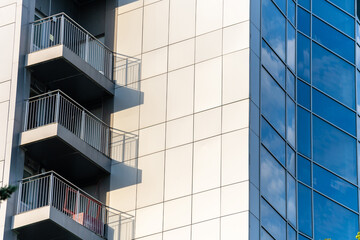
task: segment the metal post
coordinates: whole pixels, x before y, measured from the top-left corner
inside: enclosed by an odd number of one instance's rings
[[[124,85],[126,86],[128,82],[128,59],[127,57],[126,62],[125,76],[125,80]]]
[[[64,20],[64,15],[61,16],[60,31],[60,43],[61,45],[64,44],[64,22],[65,18]]]
[[[107,126],[106,131],[106,135],[105,150],[105,155],[110,157],[110,153],[109,155],[110,151],[108,150],[110,150],[110,146],[109,142],[110,144],[110,138],[109,140],[110,136],[110,133],[109,135],[110,130]]]
[[[105,236],[105,229],[106,219],[105,221],[106,217],[106,211],[105,206],[102,206],[102,228],[101,226],[102,232],[102,236]]]
[[[83,141],[84,140],[85,130],[85,112],[86,111],[82,110],[81,124],[81,128],[80,137]]]
[[[80,193],[78,189],[76,197],[76,212],[75,210],[76,217],[76,221],[79,222],[79,211],[80,197]],[[85,222],[81,223],[84,224],[84,223]],[[84,216],[83,217],[84,219]]]
[[[17,204],[17,214],[19,214],[21,209],[20,209],[22,194],[22,182],[20,182],[19,187],[18,197],[17,201],[18,199]]]
[[[109,56],[110,59],[109,64],[109,78],[110,80],[114,80],[113,77],[113,62],[114,54],[111,52]]]
[[[34,23],[32,23],[31,25],[31,29],[30,44],[30,53],[33,52],[34,48],[33,50],[34,40]]]
[[[26,100],[25,114],[24,127],[24,131],[27,131],[28,120],[29,116],[28,117],[29,113],[29,100]]]
[[[123,142],[122,157],[122,162],[125,162],[125,155],[126,141],[126,136],[124,132],[123,137]]]
[[[50,176],[49,191],[49,204],[47,205],[52,206],[53,190],[53,183],[54,177],[52,172]]]
[[[89,38],[88,34],[86,34],[86,38],[85,51],[85,61],[88,62],[88,59],[89,55],[88,57],[89,53]]]
[[[56,96],[56,100],[55,115],[55,123],[58,123],[59,118],[59,114],[60,100],[60,94],[61,93],[57,92]]]

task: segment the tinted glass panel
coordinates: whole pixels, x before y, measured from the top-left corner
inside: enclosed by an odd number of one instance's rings
[[[266,197],[266,198],[279,212],[285,216],[285,205],[286,201],[285,190],[285,170],[281,166],[269,153],[266,149],[262,147],[261,150],[261,177],[260,175],[262,190],[262,195]]]
[[[294,229],[288,225],[288,232],[287,230],[288,238],[286,239],[291,240],[296,240],[296,233]]]
[[[360,93],[360,80],[359,82],[360,78],[360,72],[358,71],[356,71],[358,81],[357,82],[357,92]],[[360,112],[360,97],[358,97],[357,100],[357,111]]]
[[[339,58],[325,49],[321,47],[317,44],[313,42],[313,81],[313,85],[336,99],[353,108],[355,107],[355,72],[354,67]]]
[[[308,109],[310,109],[310,86],[306,84],[300,80],[298,80],[297,83],[297,97],[298,103],[307,108]]]
[[[274,0],[277,5],[281,10],[285,15],[286,13],[286,0]]]
[[[315,161],[352,182],[356,184],[357,177],[356,170],[357,166],[356,161],[356,140],[339,130],[327,123],[314,116],[313,121],[314,126],[313,129],[313,155],[314,161]]]
[[[269,233],[277,240],[286,240],[286,224],[284,220],[277,214],[265,200],[261,199],[261,220],[262,224]]]
[[[288,94],[294,99],[295,99],[295,77],[288,69],[287,71],[287,76],[286,89]]]
[[[310,157],[311,150],[310,145],[311,141],[310,134],[310,113],[300,107],[298,107],[297,116],[297,135],[298,151],[305,155],[306,156]]]
[[[334,6],[329,3],[325,0],[315,0],[317,1],[312,1],[313,5],[313,10],[312,8],[313,13],[330,23],[330,24],[343,31],[347,34],[353,37],[354,37],[354,19],[349,16]]]
[[[304,7],[308,10],[310,10],[310,0],[298,0],[298,3]]]
[[[341,128],[354,135],[356,134],[356,114],[352,111],[333,100],[318,91],[314,89],[312,92],[313,96],[313,111],[320,116],[331,122]]]
[[[310,14],[306,11],[304,10],[300,7],[298,7],[298,30],[302,31],[304,33],[309,36],[310,36]]]
[[[295,147],[295,135],[296,131],[295,124],[295,104],[291,99],[291,98],[287,96],[287,120],[286,118],[287,123],[287,127],[286,136],[288,141]]]
[[[285,66],[278,57],[271,49],[266,43],[265,41],[262,41],[262,62],[263,64],[270,73],[278,82],[285,90],[285,73],[286,69]]]
[[[295,58],[296,60],[295,51],[296,47],[295,42],[296,44],[295,37],[295,30],[288,22],[288,27],[287,44],[287,62],[290,68],[294,71],[295,71]]]
[[[292,151],[292,148],[288,146],[287,147],[287,164],[286,166],[288,171],[293,174],[294,177],[295,175],[295,153],[293,149]]]
[[[314,164],[313,172],[314,182],[314,188],[319,191],[326,195],[356,211],[358,210],[358,197],[357,188],[353,185],[345,181],[324,169]]]
[[[270,151],[277,159],[279,161],[285,166],[285,149],[286,145],[285,142],[278,134],[267,122],[263,117],[261,120],[261,138],[262,142]]]
[[[308,82],[310,82],[310,40],[301,34],[298,34],[297,45],[297,64],[298,76]]]
[[[353,213],[328,199],[314,192],[314,234],[315,239],[324,239],[328,238],[335,239],[355,239],[355,236],[358,231],[358,216],[354,213]]]
[[[311,199],[311,190],[303,185],[299,183],[298,186],[298,210],[299,230],[302,232],[308,235],[308,236],[312,236],[312,220]]]
[[[273,238],[263,229],[261,229],[261,238],[259,239],[264,240],[273,240]]]
[[[295,12],[296,8],[295,4],[292,0],[288,0],[288,14],[287,12],[289,20],[295,25]]]
[[[298,156],[297,162],[298,166],[297,168],[298,170],[298,179],[304,183],[305,183],[310,186],[311,186],[311,165],[310,161],[306,159],[299,155]]]
[[[263,36],[271,46],[284,61],[285,57],[285,37],[286,33],[285,28],[286,21],[284,17],[281,13],[270,0],[262,0],[262,32]]]
[[[287,217],[290,222],[295,226],[296,226],[296,185],[294,177],[293,179],[288,173],[287,178]]]
[[[353,15],[354,15],[354,0],[331,0],[329,1],[335,4],[344,10]]]
[[[312,27],[313,39],[319,42],[336,53],[340,55],[349,61],[355,63],[355,53],[355,46],[354,41],[349,38],[322,21],[313,16]]]
[[[277,130],[281,135],[285,136],[285,93],[280,87],[266,71],[266,70],[262,69],[261,90],[261,94],[262,100],[261,102],[262,112],[266,118]]]
[[[360,67],[360,54],[359,56],[360,52],[360,48],[359,45],[356,45],[356,65],[359,69]]]
[[[298,236],[298,240],[309,240],[309,239],[299,234]]]
[[[356,39],[357,43],[359,43],[360,45],[360,25],[358,22],[356,25]]]

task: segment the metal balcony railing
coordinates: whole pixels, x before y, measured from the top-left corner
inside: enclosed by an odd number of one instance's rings
[[[30,53],[45,49],[59,45],[63,45],[69,49],[110,80],[115,82],[120,85],[128,85],[133,88],[140,79],[140,61],[141,60],[114,52],[107,47],[72,19],[64,13],[61,13],[35,21],[31,25],[31,34]]]
[[[108,234],[107,227],[115,228],[114,226],[121,229],[123,237],[111,235],[111,239],[130,239],[131,232],[126,230],[132,228],[133,216],[108,207],[95,198],[91,196],[62,177],[54,172],[48,172],[23,179],[19,185],[19,193],[17,207],[17,214],[47,206],[53,207],[78,223],[95,233],[105,238]]]
[[[136,138],[136,135],[112,128],[91,113],[60,90],[56,90],[30,98],[26,101],[26,105],[24,127],[24,131],[26,131],[50,124],[57,123],[67,129],[88,144],[102,153],[109,157],[114,156],[111,151],[114,147],[112,143],[113,141],[116,146],[127,143],[128,139]],[[118,139],[115,143],[113,139]],[[119,141],[124,141],[120,143]]]

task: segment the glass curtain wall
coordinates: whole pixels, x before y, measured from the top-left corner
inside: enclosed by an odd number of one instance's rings
[[[335,240],[354,239],[359,229],[358,170],[357,152],[360,145],[357,138],[360,134],[359,130],[360,94],[359,72],[360,64],[360,27],[356,0],[261,0],[261,107],[260,191],[261,195],[260,204],[261,239],[292,240],[321,240],[330,239]]]

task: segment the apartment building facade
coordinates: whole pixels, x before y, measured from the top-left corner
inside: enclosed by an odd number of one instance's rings
[[[359,33],[358,3],[354,0],[108,0],[1,0],[0,5],[0,131],[0,180],[2,185],[19,185],[18,191],[0,206],[0,239],[17,239],[212,240],[255,239],[298,240],[317,239],[354,239],[359,230],[358,171],[358,143],[359,101],[358,95]]]

